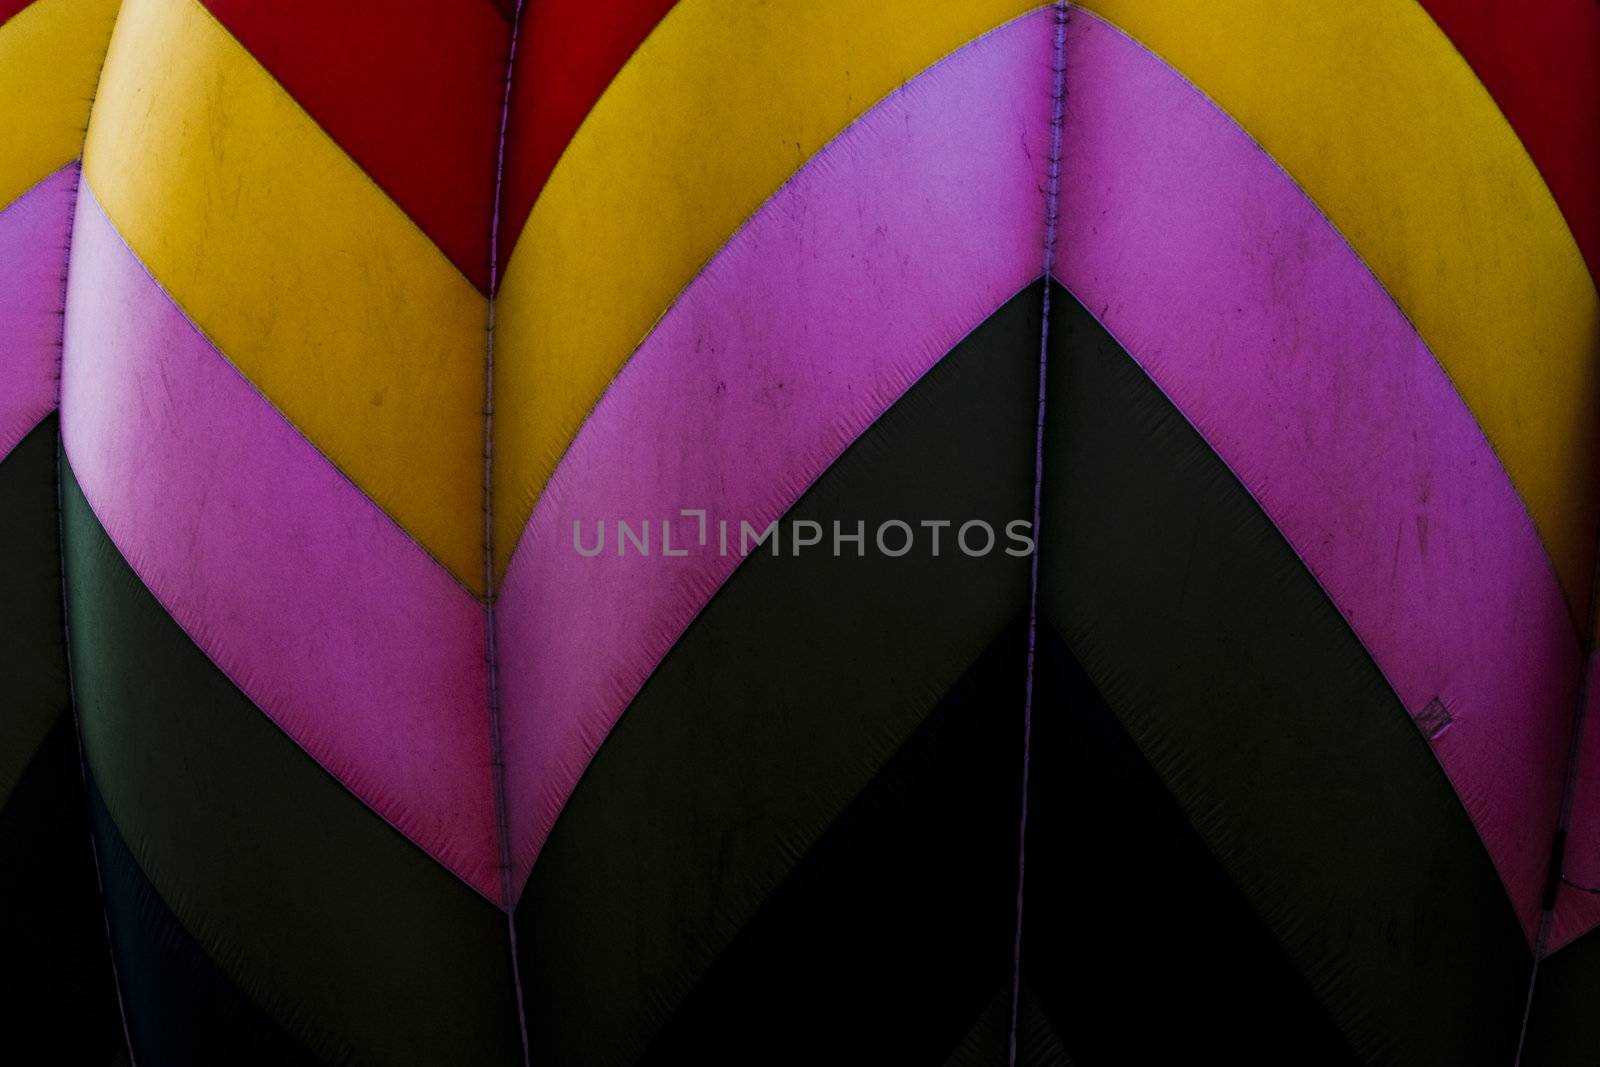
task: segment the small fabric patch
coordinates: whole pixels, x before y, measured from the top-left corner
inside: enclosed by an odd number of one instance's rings
[[[1430,740],[1435,740],[1448,730],[1453,721],[1451,714],[1440,699],[1436,697],[1427,704],[1415,717],[1416,724]]]

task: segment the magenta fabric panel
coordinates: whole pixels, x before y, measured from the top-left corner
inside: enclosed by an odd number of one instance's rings
[[[1591,652],[1587,665],[1586,709],[1577,759],[1573,798],[1563,868],[1564,882],[1559,888],[1546,952],[1554,952],[1600,925],[1600,655]]]
[[[555,819],[591,757],[651,671],[737,564],[740,519],[759,529],[782,515],[825,468],[952,346],[1039,273],[1044,225],[1043,169],[1048,149],[1053,16],[1046,12],[1023,17],[956,52],[873,109],[814,158],[749,221],[684,293],[612,383],[545,490],[514,555],[497,601],[500,692],[515,884],[522,885]],[[615,553],[615,521],[650,519],[651,558]],[[585,559],[573,547],[573,521],[581,522],[588,545],[601,518],[611,539],[604,554]],[[684,557],[660,556],[661,520],[668,520],[674,549],[691,546]],[[684,507],[708,511],[708,545],[698,546],[698,520],[679,516]],[[729,520],[729,555],[719,553],[718,519]]]
[[[1578,643],[1551,564],[1521,501],[1470,413],[1431,354],[1380,285],[1323,215],[1245,133],[1164,63],[1102,21],[1075,10],[1066,47],[1072,90],[1067,105],[1058,261],[1061,279],[1121,342],[1240,477],[1326,589],[1418,722],[1486,844],[1526,929],[1535,925],[1556,808],[1579,663]]]
[[[4,342],[0,349],[0,460],[57,405],[67,250],[79,166],[74,162],[50,175],[0,211],[0,338]]]
[[[137,261],[85,186],[79,199],[70,278],[62,397],[63,443],[87,500],[129,563],[188,634],[273,721],[371,808],[485,896],[501,897],[489,750],[482,606],[304,439],[212,346]]]

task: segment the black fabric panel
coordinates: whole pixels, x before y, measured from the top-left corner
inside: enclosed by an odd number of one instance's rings
[[[985,1010],[998,984],[1009,983],[1012,965],[1027,620],[1020,616],[976,662],[747,923],[660,1034],[645,1063],[939,1063]]]
[[[516,911],[534,1062],[589,1065],[632,1062],[794,865],[1027,602],[1027,561],[1000,553],[976,559],[951,552],[916,551],[900,559],[754,554],[726,584],[659,667],[600,750],[554,828]],[[789,517],[840,522],[984,517],[997,527],[1030,515],[1040,287],[1032,284],[958,346],[861,437],[797,504]],[[879,964],[850,956],[836,960],[837,971]]]
[[[0,804],[4,803],[47,734],[69,705],[63,629],[56,477],[57,417],[52,414],[41,422],[0,460]]]
[[[98,891],[74,725],[69,714],[61,714],[0,811],[0,1061],[17,1062],[22,1050],[37,1049],[40,1063],[110,1064],[123,1041]]]
[[[1521,932],[1480,841],[1424,740],[1341,617],[1250,496],[1168,401],[1079,305],[1059,288],[1053,317],[1041,606],[1208,847],[1313,987],[1363,1062],[1503,1066],[1515,1050],[1530,957]],[[1131,930],[1158,920],[1159,901],[1124,910],[1111,920]],[[1145,1025],[1158,1024],[1170,1005],[1158,1002]]]
[[[1355,1057],[1299,972],[1213,857],[1061,640],[1045,625],[1039,632],[1036,663],[1023,960],[1024,980],[1082,1065],[1192,1061],[1261,1064],[1356,1063]]]
[[[182,1067],[219,1064],[300,1066],[319,1062],[243,994],[196,944],[142,873],[91,781],[90,802],[119,978],[135,1054],[142,1062]]]
[[[505,1064],[521,1062],[505,916],[394,831],[321,769],[241,694],[164,611],[112,545],[63,464],[63,492],[72,655],[86,756],[106,807],[151,884],[204,951],[252,1001],[322,1059],[403,1064]],[[146,995],[177,1002],[162,1010],[182,1014],[198,991],[162,986]],[[130,1026],[141,1033],[159,1025],[159,1018],[138,1018]],[[140,908],[138,898],[112,902],[119,914]]]
[[[1600,1061],[1600,930],[1594,930],[1540,962],[1531,1008],[1526,1043],[1519,1067],[1591,1067]]]

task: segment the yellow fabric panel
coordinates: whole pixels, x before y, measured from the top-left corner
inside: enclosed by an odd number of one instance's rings
[[[475,288],[196,0],[126,0],[106,63],[85,149],[85,180],[130,245],[166,290],[219,348],[311,441],[464,583],[482,588],[482,473],[485,301]]]
[[[1083,6],[1107,18],[1170,63],[1239,122],[1308,193],[1372,268],[1448,372],[1516,484],[1548,548],[1577,620],[1584,620],[1595,551],[1600,420],[1600,299],[1559,209],[1511,127],[1465,61],[1415,0],[1304,0],[1213,0],[1199,9],[1167,0],[1089,0]]]
[[[31,187],[79,156],[97,80],[120,0],[37,0],[0,25],[0,208],[11,203]]]
[[[750,214],[826,142],[903,81],[985,32],[1038,5],[1037,0],[816,0],[754,4],[744,0],[681,0],[623,67],[567,148],[526,222],[498,296],[495,369],[495,549],[501,572],[545,482],[573,436],[617,370],[699,268]]]

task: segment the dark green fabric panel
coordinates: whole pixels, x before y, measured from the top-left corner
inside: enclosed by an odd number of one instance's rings
[[[1012,979],[1008,974],[1002,984],[998,986],[982,1014],[973,1024],[961,1042],[944,1062],[944,1067],[998,1067],[1009,1062],[1011,1042]],[[1024,980],[1016,1016],[1016,1064],[1020,1067],[1073,1067],[1074,1062],[1053,1025]]]
[[[208,1067],[216,1064],[296,1067],[319,1062],[241,992],[190,936],[144,876],[91,781],[89,791],[99,864],[121,993],[128,1017],[131,1043],[138,1061],[172,1067]]]
[[[0,812],[0,1061],[81,1064],[112,1063],[123,1040],[90,840],[77,740],[70,714],[59,715]],[[18,1056],[25,1049],[37,1050],[38,1060],[25,1061]]]
[[[56,478],[57,417],[53,414],[42,421],[0,461],[0,804],[4,803],[50,729],[69,705],[63,630]]]
[[[751,1062],[805,1064],[852,1062],[938,1063],[947,1055],[1012,971],[1027,622],[1021,615],[966,673],[741,930],[655,1040],[644,1062],[658,1064]]]
[[[1041,606],[1214,854],[1304,973],[1363,1061],[1506,1065],[1514,1052],[1529,962],[1527,947],[1486,853],[1434,758],[1368,656],[1291,549],[1224,465],[1131,360],[1062,289],[1053,315]]]
[[[180,922],[248,997],[324,1059],[358,1062],[495,1065],[520,1062],[505,916],[400,836],[323,771],[248,701],[189,639],[136,577],[102,529],[64,464],[63,491],[72,654],[85,749],[94,779],[134,858]]]
[[[1356,1058],[1300,973],[1217,862],[1062,642],[1046,624],[1039,628],[1036,660],[1022,978],[1082,1065],[1200,1061],[1237,1064],[1355,1064]]]
[[[1520,1063],[1521,1067],[1589,1067],[1600,1062],[1600,930],[1594,930],[1540,962],[1531,1008],[1526,1043]]]
[[[589,1065],[631,1062],[794,865],[915,729],[965,670],[1027,603],[1027,561],[1001,554],[972,559],[946,549],[937,559],[919,550],[900,559],[754,554],[726,584],[659,667],[600,750],[554,829],[518,906],[517,918],[534,1062]],[[1040,286],[1032,284],[945,357],[845,453],[792,510],[790,518],[877,524],[885,519],[985,518],[997,526],[1030,514]]]
[[[1050,1020],[1030,986],[1024,981],[1017,1013],[1016,1058],[1017,1067],[1073,1067],[1075,1061],[1069,1053],[1061,1035]],[[1152,1027],[1167,1025],[1166,1021],[1147,1018],[1141,1024]],[[1225,1056],[1217,1063],[1238,1064],[1239,1060]],[[1194,1062],[1194,1057],[1178,1057],[1175,1063]],[[1122,1063],[1133,1062],[1125,1059]]]
[[[967,1032],[944,1061],[944,1067],[993,1067],[1006,1062],[1008,1056],[1011,995],[1011,977],[1008,973],[995,987],[982,1012],[969,1026]]]
[[[47,416],[0,461],[0,1032],[9,1046],[46,1048],[55,1062],[110,1063],[123,1039],[92,854],[75,727],[71,716],[63,622],[57,484],[57,416]]]

